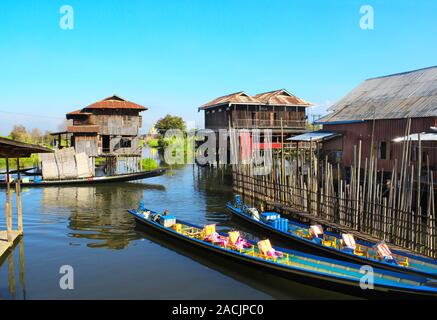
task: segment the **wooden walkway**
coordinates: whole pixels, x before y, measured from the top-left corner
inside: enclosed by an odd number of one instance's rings
[[[9,249],[12,248],[15,243],[22,234],[16,230],[13,230],[12,233],[13,237],[13,241],[10,243],[8,243],[7,232],[8,231],[0,231],[0,260],[4,255],[6,256],[8,252]]]
[[[352,234],[357,238],[367,241],[377,243],[381,241],[379,238],[368,235],[363,234],[356,230],[338,224],[323,218],[305,212],[299,211],[294,208],[286,206],[282,206],[281,204],[268,200],[267,203],[269,205],[280,211],[293,215],[299,216],[300,218],[304,218],[330,228],[335,229],[343,233],[348,233]],[[398,251],[406,253],[413,255],[424,257],[429,259],[429,257],[395,245],[390,243],[390,247]]]

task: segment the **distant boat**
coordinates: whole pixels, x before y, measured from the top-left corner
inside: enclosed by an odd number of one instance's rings
[[[30,167],[28,168],[20,168],[20,170],[15,169],[11,170],[9,170],[9,174],[16,174],[19,172],[24,175],[29,176],[40,176],[41,174],[41,170],[37,167]],[[1,172],[0,171],[0,175],[5,175],[8,173],[5,171]]]
[[[154,169],[156,170],[145,171],[134,173],[119,174],[115,175],[107,176],[92,177],[82,178],[66,179],[52,180],[41,180],[37,179],[33,180],[25,180],[21,182],[21,187],[42,187],[49,186],[72,185],[84,185],[104,183],[124,182],[129,181],[145,179],[163,175],[167,169]],[[1,179],[0,183],[0,187],[6,187],[6,181]]]
[[[241,238],[237,232],[231,232],[227,235],[215,231],[214,224],[202,227],[179,220],[171,215],[160,214],[142,207],[143,208],[129,210],[130,214],[140,223],[161,232],[166,235],[188,243],[198,248],[223,257],[240,261],[285,277],[300,281],[329,286],[337,290],[344,290],[360,296],[373,297],[393,298],[393,296],[402,297],[422,297],[437,298],[437,281],[425,277],[412,275],[375,268],[373,270],[373,289],[363,290],[360,285],[363,275],[360,265],[317,256],[295,251],[270,246],[270,242],[263,240],[257,244]]]
[[[251,208],[242,202],[239,196],[237,195],[234,202],[228,202],[225,207],[233,214],[238,217],[271,233],[284,239],[299,243],[318,252],[331,255],[330,256],[369,265],[393,271],[409,273],[420,275],[437,279],[437,261],[433,259],[395,250],[391,250],[385,243],[374,243],[354,238],[352,234],[341,234],[330,232],[325,232],[322,226],[311,226],[299,223],[282,217],[276,212],[267,212],[259,213],[256,208]],[[320,228],[320,236],[312,230]]]

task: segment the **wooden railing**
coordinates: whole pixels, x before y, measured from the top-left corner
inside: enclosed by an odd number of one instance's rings
[[[281,129],[281,120],[272,120],[268,119],[264,120],[258,119],[234,119],[232,122],[234,128],[276,128]],[[306,120],[282,120],[282,127],[285,129],[305,129],[306,125]]]

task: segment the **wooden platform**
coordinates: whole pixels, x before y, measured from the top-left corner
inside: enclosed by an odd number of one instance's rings
[[[13,239],[12,244],[8,243],[7,238],[7,231],[3,230],[1,230],[0,233],[0,259],[5,255],[8,253],[8,249],[13,247],[13,245],[19,238],[22,234],[16,230],[14,230],[12,231]]]

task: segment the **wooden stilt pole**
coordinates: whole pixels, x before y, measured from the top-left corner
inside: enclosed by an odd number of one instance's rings
[[[16,188],[16,195],[17,215],[17,226],[19,234],[23,234],[23,221],[22,210],[21,191],[21,183],[18,179],[15,184]]]
[[[18,157],[16,158],[17,174],[17,180],[19,181],[21,180],[20,165],[20,161]]]
[[[14,298],[15,300],[15,277],[14,258],[13,253],[12,251],[8,258],[8,272],[9,288],[9,292],[13,300]]]
[[[13,223],[12,218],[12,213],[11,194],[10,183],[9,162],[9,158],[6,158],[7,182],[6,199],[5,212],[6,216],[7,236],[8,243],[11,247],[12,246],[13,240],[13,236],[12,227]]]

